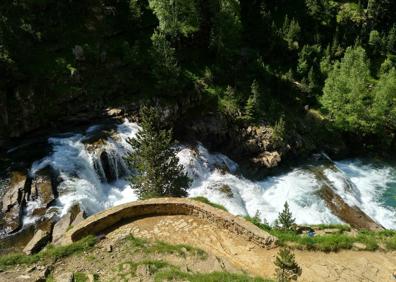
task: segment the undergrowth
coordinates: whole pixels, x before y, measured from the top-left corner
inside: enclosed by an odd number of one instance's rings
[[[286,230],[278,229],[262,223],[255,217],[244,217],[249,221],[258,227],[268,232],[272,235],[278,238],[278,244],[281,246],[287,246],[291,248],[302,250],[322,251],[327,252],[351,249],[354,247],[354,243],[361,243],[365,245],[365,250],[372,251],[378,250],[381,247],[387,250],[396,250],[396,231],[389,230],[377,231],[360,230],[355,234],[347,233],[352,230],[349,225],[332,224],[328,225],[324,224],[310,226],[315,230],[334,229],[338,229],[334,234],[316,235],[310,237],[305,234],[299,234],[292,230]]]
[[[94,246],[96,242],[96,238],[93,236],[88,236],[80,240],[69,245],[63,246],[57,246],[49,245],[44,249],[38,253],[33,255],[28,255],[20,253],[8,254],[0,257],[0,268],[3,268],[7,266],[11,266],[19,264],[32,264],[40,261],[51,260],[57,260],[61,258],[85,251],[89,249]]]
[[[155,253],[170,254],[174,254],[179,256],[186,257],[186,255],[193,255],[198,257],[201,259],[207,259],[207,253],[199,248],[196,248],[186,244],[178,244],[174,245],[161,241],[150,242],[150,241],[132,236],[128,236],[126,239],[131,245],[133,247],[146,253]]]

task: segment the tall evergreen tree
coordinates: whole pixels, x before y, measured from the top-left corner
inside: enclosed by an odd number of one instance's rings
[[[287,202],[287,200],[284,205],[284,208],[282,212],[280,213],[276,222],[276,225],[281,225],[279,226],[283,229],[291,229],[291,228],[295,223],[295,217],[294,219],[290,210],[289,211],[289,206]]]
[[[167,196],[174,196],[178,197],[187,195],[187,190],[191,182],[189,178],[183,171],[183,167],[178,164],[178,159],[175,153],[171,130],[162,129],[159,113],[154,108],[148,107],[143,107],[140,112],[141,116],[141,131],[137,134],[136,139],[129,140],[133,150],[128,155],[126,159],[131,169],[136,172],[130,179],[132,185],[140,198],[145,198]]]
[[[360,47],[353,48],[349,47],[346,51],[344,57],[340,62],[336,62],[333,68],[330,72],[327,79],[323,90],[324,94],[321,98],[322,107],[327,111],[330,118],[338,128],[346,131],[367,132],[371,132],[370,114],[368,110],[371,104],[372,99],[371,90],[372,77],[370,75],[369,66],[365,50]]]

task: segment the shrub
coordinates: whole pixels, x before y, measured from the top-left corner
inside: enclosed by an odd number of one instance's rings
[[[282,282],[287,282],[293,280],[297,280],[298,276],[300,276],[302,272],[301,268],[300,267],[295,260],[295,257],[293,253],[287,248],[281,248],[278,253],[276,260],[274,263],[276,266],[276,273],[277,281]]]

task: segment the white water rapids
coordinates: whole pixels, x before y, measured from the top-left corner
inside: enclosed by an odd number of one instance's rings
[[[233,214],[255,216],[256,210],[260,212],[262,219],[272,223],[282,209],[287,200],[298,224],[339,223],[339,219],[331,213],[317,193],[320,188],[320,182],[311,171],[303,167],[297,168],[277,176],[268,177],[261,181],[251,181],[238,174],[238,165],[225,155],[208,152],[201,144],[193,148],[181,146],[178,153],[179,160],[194,181],[189,191],[189,197],[203,196],[216,203],[223,205]],[[86,136],[99,128],[90,127],[85,134],[77,134],[49,139],[53,152],[43,159],[32,164],[31,175],[40,169],[49,165],[59,172],[63,181],[58,188],[59,195],[52,212],[62,216],[74,203],[78,203],[90,215],[112,206],[135,200],[137,197],[125,177],[130,173],[122,157],[131,149],[126,140],[135,136],[139,129],[138,125],[127,121],[117,126],[116,131],[101,144],[90,148],[84,142]],[[356,160],[336,162],[337,170],[325,169],[324,172],[341,197],[348,203],[359,207],[376,221],[387,228],[396,229],[396,207],[385,203],[383,195],[389,191],[389,187],[396,184],[396,171],[390,167],[375,167],[363,164]],[[107,181],[100,155],[106,151],[111,168],[115,175],[115,181]],[[28,206],[24,224],[32,222],[36,219],[29,214],[36,204],[32,201]],[[345,183],[350,183],[350,189],[345,189]]]

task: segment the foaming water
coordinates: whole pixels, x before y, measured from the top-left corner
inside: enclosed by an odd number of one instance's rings
[[[233,214],[254,216],[259,210],[261,219],[273,223],[283,208],[283,204],[287,201],[298,224],[341,223],[339,219],[335,217],[319,194],[323,182],[307,165],[288,170],[279,175],[265,178],[260,181],[252,181],[239,174],[237,164],[225,155],[211,152],[199,144],[193,147],[181,146],[177,148],[179,160],[193,181],[188,193],[190,197],[203,196],[216,203],[223,205]],[[86,142],[95,134],[101,131],[101,126],[92,126],[82,134],[72,134],[50,138],[49,142],[52,147],[52,153],[43,159],[33,163],[30,173],[32,176],[41,169],[50,166],[59,173],[62,181],[58,188],[59,195],[53,207],[46,214],[51,217],[54,213],[61,217],[72,205],[77,203],[89,214],[94,214],[109,207],[138,199],[127,179],[131,173],[124,160],[124,156],[132,150],[127,140],[136,136],[139,126],[126,120],[99,142]],[[396,229],[396,201],[390,200],[396,193],[396,169],[389,165],[377,166],[357,160],[347,160],[324,165],[320,164],[321,170],[334,189],[349,205],[357,206],[379,223],[388,228]],[[37,218],[30,215],[41,204],[37,202],[27,202],[25,224],[34,222]],[[311,167],[320,166],[313,163]]]
[[[87,137],[81,134],[72,135],[71,137],[64,137],[50,138],[49,141],[52,147],[52,154],[41,160],[33,163],[30,173],[32,176],[38,171],[46,166],[50,166],[60,173],[60,178],[63,180],[58,187],[59,196],[56,201],[55,206],[58,210],[59,217],[64,215],[72,205],[78,203],[85,210],[87,214],[93,214],[109,207],[129,201],[136,200],[136,196],[128,182],[120,175],[126,175],[130,172],[124,161],[123,156],[131,149],[126,139],[134,137],[140,128],[135,124],[126,121],[122,124],[117,126],[116,131],[112,136],[106,138],[103,144],[96,146],[87,146],[84,142]],[[107,182],[101,157],[104,151],[106,154],[108,165],[114,173],[115,180],[111,182]],[[86,134],[90,134],[99,128],[95,126],[87,129]],[[28,215],[26,222],[32,222]],[[28,214],[32,209],[28,208]]]
[[[372,218],[383,225],[385,228],[396,229],[396,168],[387,164],[368,163],[361,160],[343,160],[345,161],[336,162],[337,167],[340,168],[351,181],[359,192],[359,193],[356,197],[352,198],[350,193],[339,191],[339,194],[350,202],[358,206],[367,214]]]
[[[288,173],[274,177],[270,177],[262,181],[254,182],[234,173],[237,169],[237,164],[225,156],[220,154],[210,154],[203,146],[199,145],[195,151],[186,148],[177,153],[180,161],[186,169],[190,177],[195,179],[189,192],[190,197],[203,196],[214,202],[218,203],[224,206],[233,214],[254,216],[258,210],[262,220],[267,220],[270,224],[276,219],[286,200],[289,204],[297,223],[303,224],[326,223],[336,223],[341,222],[330,211],[326,206],[324,202],[317,194],[319,186],[315,178],[307,172],[301,169],[295,169]]]

